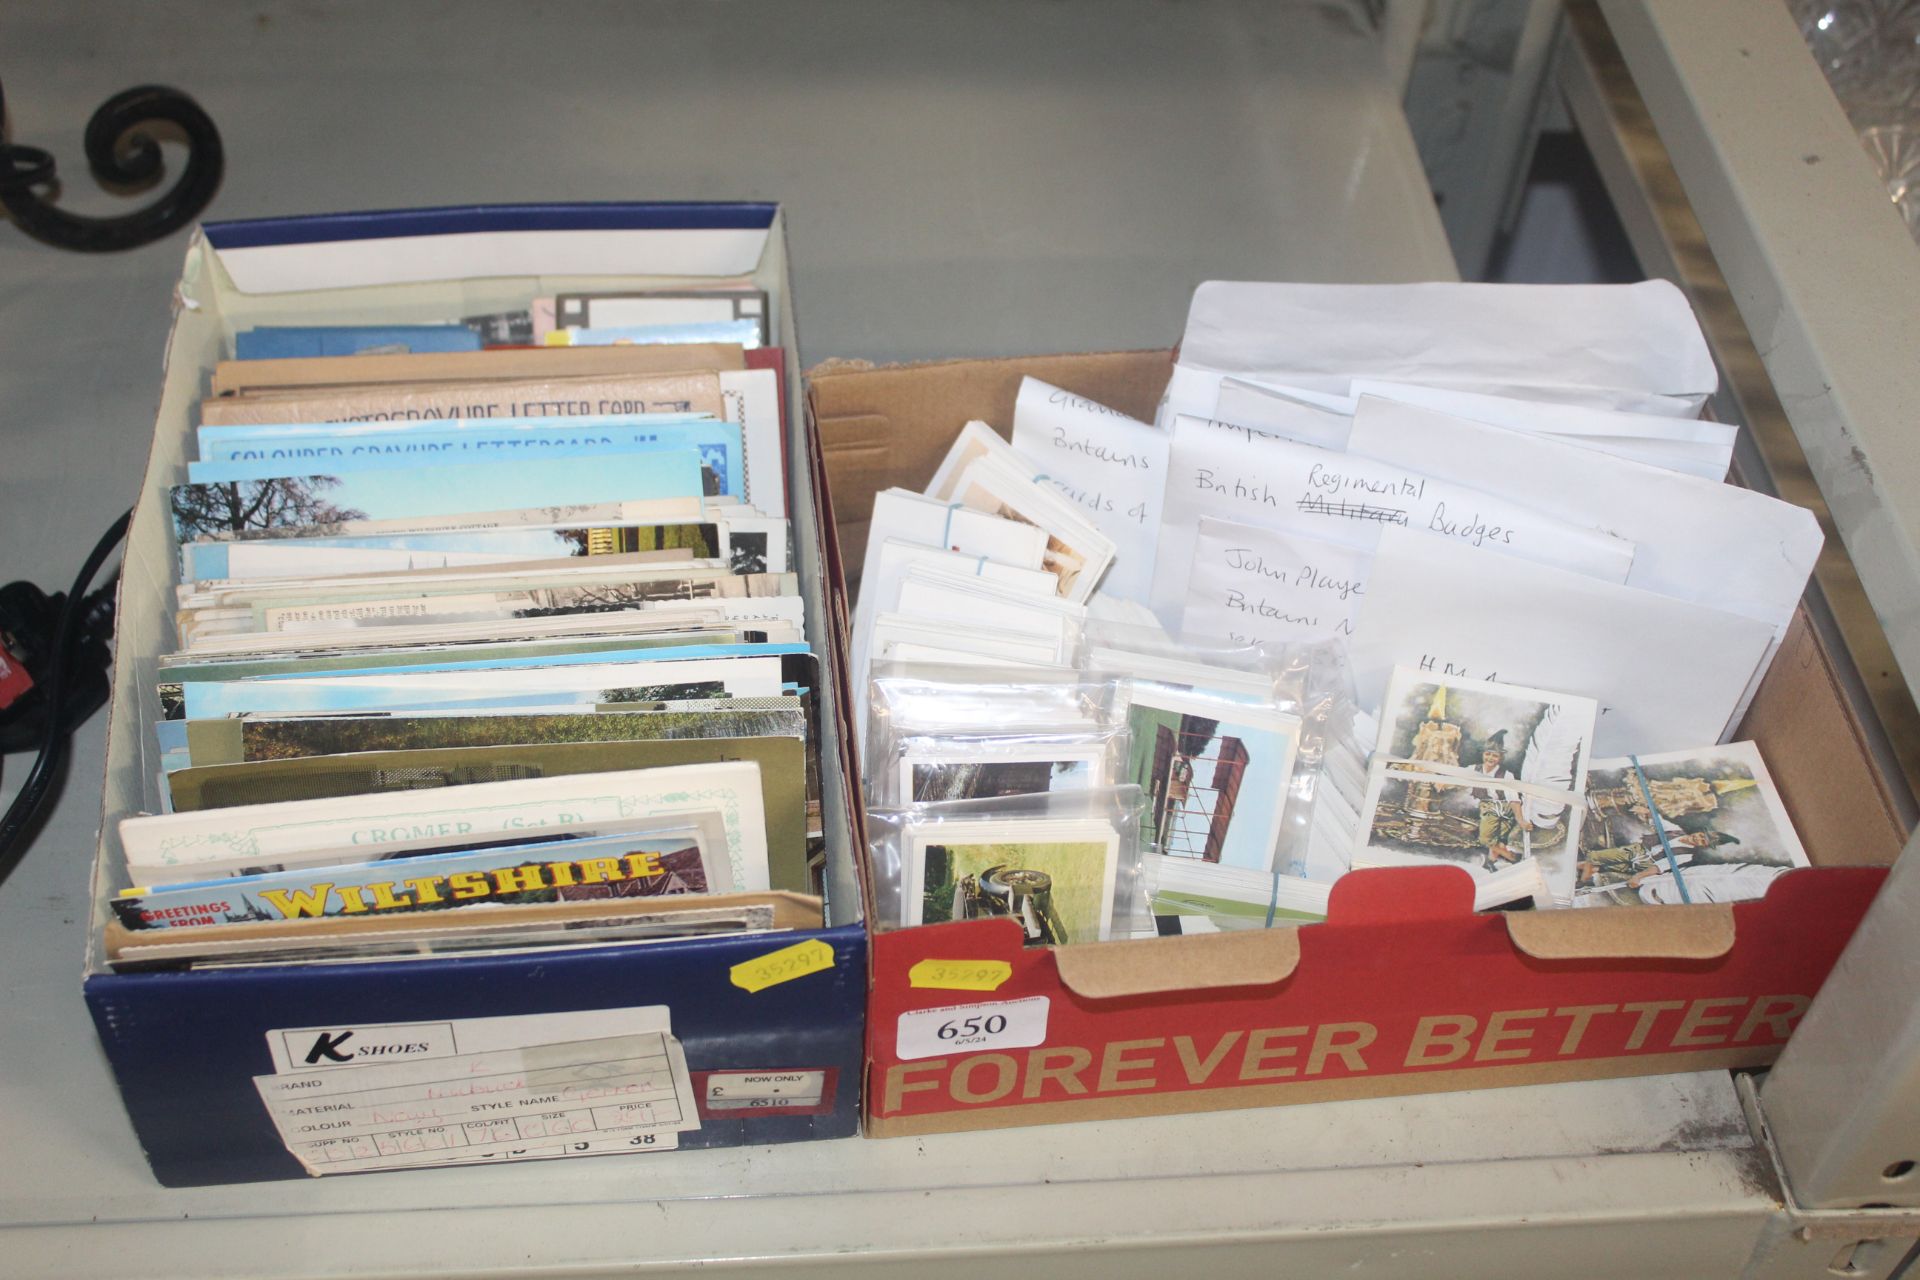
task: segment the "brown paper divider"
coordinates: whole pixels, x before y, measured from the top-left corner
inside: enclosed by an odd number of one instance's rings
[[[1509,936],[1515,947],[1529,957],[1545,960],[1606,959],[1714,959],[1728,954],[1735,942],[1735,922],[1732,907],[1724,904],[1694,904],[1642,909],[1593,909],[1505,913]]]
[[[1204,989],[1277,984],[1292,975],[1299,961],[1300,949],[1296,927],[1283,927],[1181,937],[1143,939],[1059,948],[1053,952],[1062,983],[1073,993],[1091,999],[1106,999]]]

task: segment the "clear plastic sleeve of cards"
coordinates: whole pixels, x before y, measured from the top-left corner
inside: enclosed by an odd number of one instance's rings
[[[1024,876],[995,875],[1001,868],[986,868],[957,885],[944,884],[932,891],[940,897],[945,919],[1005,914],[1020,922],[1032,946],[1090,941],[1071,929],[1073,896],[1084,895],[1090,873],[1086,864],[1046,866],[1048,853],[1090,847],[1089,835],[1099,834],[1112,850],[1111,887],[1103,887],[1105,940],[1120,940],[1153,930],[1142,873],[1140,826],[1146,799],[1139,787],[1127,785],[951,801],[868,809],[867,829],[875,898],[875,928],[888,929],[935,922],[934,912],[910,910],[910,894],[926,895],[925,850],[946,841],[954,846],[991,840],[1008,848],[1024,844],[1046,849],[1031,860],[1009,859]],[[911,884],[919,849],[921,884]]]
[[[1081,789],[1110,786],[1124,781],[1130,741],[1124,718],[1111,723],[1056,733],[1038,725],[992,733],[920,732],[905,728],[889,737],[869,741],[870,803],[892,806],[973,798],[979,795]]]
[[[1364,764],[1369,744],[1360,744],[1355,733],[1354,684],[1347,646],[1339,641],[1268,647],[1275,674],[1276,703],[1301,719],[1299,749],[1274,862],[1275,871],[1324,882],[1337,877],[1348,865],[1352,840],[1341,841],[1345,822],[1331,820],[1336,805],[1324,806],[1329,812],[1317,813],[1324,789],[1339,785],[1329,774],[1338,774],[1356,761]]]
[[[1114,624],[1089,624],[1086,649],[1095,667],[1122,670],[1130,675],[1122,696],[1130,705],[1137,693],[1174,689],[1193,701],[1218,706],[1220,718],[1251,714],[1256,720],[1280,715],[1297,721],[1297,740],[1272,847],[1272,872],[1328,882],[1345,869],[1353,838],[1344,814],[1360,801],[1316,807],[1332,771],[1364,779],[1367,744],[1358,743],[1354,728],[1353,680],[1344,642],[1241,645],[1201,638],[1174,639],[1154,629]],[[1178,853],[1161,846],[1158,823],[1149,823],[1148,852]],[[1158,767],[1143,751],[1135,754],[1142,768]]]
[[[984,747],[996,741],[1012,749],[1024,740],[1065,735],[1104,736],[1125,723],[1120,713],[1121,681],[1116,677],[1094,677],[1072,670],[887,663],[876,665],[871,678],[863,779],[870,803],[906,803],[892,775],[903,756],[905,739],[950,737],[971,739]]]

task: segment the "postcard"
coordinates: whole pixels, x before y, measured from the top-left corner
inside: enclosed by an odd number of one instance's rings
[[[766,639],[793,642],[802,634],[804,604],[797,596],[759,598],[662,601],[639,610],[574,615],[439,623],[432,626],[345,630],[316,636],[298,632],[267,633],[245,632],[205,636],[185,646],[182,656],[197,662],[235,655],[267,656],[308,652],[344,653],[356,649],[390,649],[413,645],[443,645],[477,641],[512,641],[637,635],[707,627],[743,626],[768,629]]]
[[[781,651],[761,657],[657,657],[674,650],[657,650],[646,660],[610,663],[603,654],[570,655],[543,659],[544,666],[463,666],[455,662],[426,670],[268,677],[260,680],[183,681],[187,720],[270,711],[351,711],[426,705],[443,698],[457,701],[484,697],[490,692],[519,695],[628,689],[649,686],[717,685],[728,698],[768,698],[782,693],[784,658],[796,646],[775,646]],[[567,656],[589,660],[569,662]]]
[[[459,908],[475,904],[504,905],[582,900],[597,897],[656,897],[720,893],[730,890],[723,835],[706,856],[697,827],[554,842],[498,845],[482,850],[437,854],[125,891],[110,903],[117,919],[129,930],[172,930],[200,925],[321,918]]]
[[[262,431],[269,428],[203,428],[203,460],[188,463],[188,480],[197,484],[262,479],[315,469],[308,463],[319,463],[327,469],[389,469],[539,458],[593,457],[619,453],[652,453],[693,450],[719,480],[719,493],[744,497],[745,464],[739,425],[710,419],[690,420],[676,415],[485,419],[433,424],[306,424],[280,424],[265,438],[218,438],[208,448],[204,432]]]
[[[187,768],[168,776],[176,814],[354,796],[363,798],[427,788],[463,788],[491,783],[645,768],[667,768],[726,762],[749,762],[758,767],[765,852],[762,866],[736,866],[729,879],[743,889],[807,890],[805,839],[806,779],[804,744],[793,738],[744,738],[736,739],[678,739],[583,743],[514,744],[444,749],[413,749]]]
[[[1531,857],[1539,860],[1556,900],[1570,901],[1597,705],[1592,699],[1511,685],[1447,677],[1405,666],[1396,668],[1382,707],[1380,735],[1353,857],[1356,864],[1440,860],[1486,874]]]
[[[289,359],[252,362],[220,361],[210,383],[216,400],[230,400],[238,393],[285,393],[302,389],[375,388],[385,384],[472,384],[598,377],[684,376],[682,370],[739,370],[745,363],[738,347],[701,345],[666,351],[636,347],[585,353],[542,349],[493,351],[470,354],[371,354],[348,357]],[[500,413],[479,413],[471,416],[511,416]]]
[[[760,324],[757,346],[769,340],[766,292],[748,287],[727,287],[710,289],[591,294],[557,294],[551,301],[551,316],[547,329],[722,322],[753,318]]]
[[[377,539],[439,533],[468,534],[532,529],[707,522],[741,506],[738,498],[692,494],[636,501],[568,503],[380,519],[348,520],[318,526],[223,528],[206,530],[195,543],[231,543],[328,537]],[[550,550],[541,555],[537,550],[528,557],[545,559],[577,555],[582,551]],[[392,545],[374,542],[367,545]]]
[[[1109,939],[1119,855],[1119,834],[1106,822],[1081,819],[994,820],[970,819],[930,824],[907,835],[905,923],[915,925],[1000,916],[1017,921],[1029,946],[1055,946]]]
[[[1080,507],[1095,526],[1114,543],[1114,563],[1101,588],[1119,598],[1145,602],[1151,582],[1162,513],[1168,445],[1168,434],[1101,404],[1031,377],[1023,378],[1015,403],[1012,427],[1012,448],[1036,469],[1035,480],[1051,486]]]
[[[673,630],[634,635],[558,637],[456,646],[429,643],[336,650],[329,645],[291,654],[204,656],[184,653],[161,654],[159,684],[178,683],[194,680],[250,678],[255,676],[317,674],[353,669],[368,670],[454,660],[477,662],[632,650],[759,643],[758,631],[741,628],[717,628]]]
[[[1575,906],[1728,902],[1759,898],[1784,873],[1809,861],[1755,743],[1735,742],[1717,746],[1593,762],[1587,777],[1586,809],[1574,899]]]
[[[311,633],[370,627],[425,626],[441,622],[493,618],[512,619],[628,611],[665,601],[797,596],[799,590],[795,574],[725,574],[701,579],[665,578],[509,591],[255,605],[249,629],[272,633],[297,631]],[[182,629],[183,642],[197,633]]]
[[[563,776],[284,803],[194,813],[130,816],[119,822],[130,877],[136,884],[164,884],[210,877],[337,864],[354,857],[373,858],[407,851],[443,849],[505,835],[558,831],[572,825],[718,809],[724,817],[736,888],[766,888],[766,819],[759,765],[751,760]]]
[[[378,598],[396,595],[421,596],[625,580],[718,578],[732,574],[731,567],[715,555],[697,556],[695,551],[719,549],[720,541],[713,526],[683,526],[684,536],[661,539],[684,544],[664,549],[538,558],[494,558],[482,563],[349,572],[312,577],[280,576],[262,579],[221,577],[176,587],[175,598],[181,611],[265,601],[286,602]],[[182,551],[215,552],[214,567],[231,570],[235,559],[250,560],[262,553],[335,550],[332,538],[297,538],[270,542],[188,544]],[[438,551],[395,550],[396,554],[438,555]],[[346,547],[344,554],[359,554],[358,548]],[[514,531],[517,538],[529,531]]]
[[[1384,535],[1367,584],[1352,648],[1357,702],[1364,710],[1377,707],[1393,665],[1418,665],[1440,674],[1509,682],[1597,698],[1603,707],[1593,743],[1595,754],[1670,750],[1723,737],[1758,664],[1773,642],[1772,627],[1760,620],[1510,557],[1491,558],[1430,534],[1392,528]]]
[[[429,482],[413,469],[348,471],[333,475],[314,473],[225,483],[176,485],[169,493],[175,535],[184,543],[218,530],[312,528],[352,520],[434,516],[476,511],[700,495],[704,491],[698,453],[681,450],[644,454],[615,454],[593,459],[545,458],[436,467]]]
[[[546,345],[558,347],[577,346],[666,345],[694,342],[738,344],[745,350],[760,347],[760,321],[749,319],[664,325],[628,325],[593,327],[572,327],[553,330],[547,336]]]
[[[368,385],[347,383],[246,391],[238,394],[217,393],[201,402],[201,422],[210,425],[326,422],[435,420],[597,415],[656,412],[724,416],[719,374],[712,371],[497,379],[489,378]],[[504,354],[521,355],[526,353],[481,352],[475,356],[490,367]],[[274,362],[239,362],[238,369],[253,369]],[[627,349],[594,349],[621,353]]]
[[[234,592],[193,598],[220,603],[198,603],[175,614],[181,645],[192,648],[210,637],[252,633],[263,637],[292,633],[310,635],[315,648],[331,642],[321,635],[370,628],[428,630],[437,626],[486,619],[507,621],[598,614],[647,613],[728,600],[798,598],[798,583],[792,574],[733,574],[723,571],[690,570],[644,575],[615,574],[582,578],[548,578],[506,579],[385,584],[378,588],[295,589],[250,595]]]
[[[1300,719],[1274,710],[1186,692],[1151,682],[1133,682],[1127,712],[1131,748],[1124,781],[1140,786],[1147,800],[1141,831],[1141,846],[1172,860],[1188,860],[1266,873],[1272,871],[1300,739]]]
[[[334,576],[350,574],[481,566],[498,563],[507,557],[482,551],[421,551],[381,548],[305,547],[300,540],[229,543],[190,543],[182,545],[183,584]],[[217,553],[217,559],[200,560],[195,553],[205,551]]]
[[[1221,638],[1244,644],[1278,644],[1351,639],[1373,554],[1308,534],[1290,533],[1204,516],[1200,518],[1178,630],[1181,635]]]
[[[485,913],[417,912],[393,916],[345,916],[319,921],[254,922],[198,926],[165,931],[130,930],[116,920],[106,924],[103,941],[109,963],[117,970],[404,961],[427,955],[498,955],[525,947],[560,948],[615,945],[640,945],[667,938],[821,926],[818,900],[783,894],[734,895],[719,906],[708,896],[607,899],[498,908]]]
[[[1166,515],[1150,604],[1165,619],[1176,620],[1184,602],[1187,572],[1193,561],[1200,519],[1208,515],[1286,533],[1301,533],[1365,552],[1375,551],[1385,528],[1422,529],[1476,551],[1548,564],[1616,583],[1625,581],[1634,558],[1633,543],[1596,528],[1578,525],[1467,483],[1439,479],[1400,463],[1326,449],[1185,416],[1174,418],[1165,507]]]
[[[442,716],[415,714],[227,718],[186,722],[190,764],[201,766],[363,752],[548,743],[763,737],[807,737],[803,699],[793,697],[676,703],[671,709],[593,712],[583,714]]]

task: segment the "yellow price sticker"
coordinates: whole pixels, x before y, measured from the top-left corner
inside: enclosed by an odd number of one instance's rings
[[[752,993],[817,972],[832,969],[836,954],[831,946],[817,939],[811,939],[760,956],[730,967],[730,980],[734,985]]]
[[[909,971],[910,986],[916,988],[994,992],[1009,979],[1012,973],[1010,962],[997,960],[926,959],[915,964]]]

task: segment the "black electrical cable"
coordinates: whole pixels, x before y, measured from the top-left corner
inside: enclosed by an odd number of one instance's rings
[[[69,662],[76,639],[76,626],[86,609],[89,587],[102,565],[124,537],[132,515],[130,511],[120,516],[101,538],[87,558],[63,604],[50,655],[43,695],[49,709],[37,757],[24,783],[0,822],[0,886],[4,883],[21,860],[30,842],[29,836],[65,757],[72,725],[58,710],[64,706]]]

